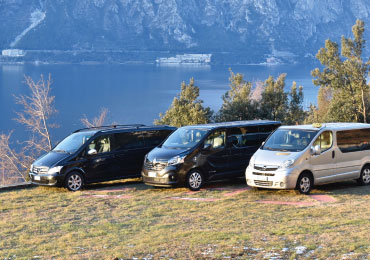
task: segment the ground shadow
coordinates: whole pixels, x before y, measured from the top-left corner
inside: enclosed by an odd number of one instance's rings
[[[142,181],[138,178],[132,178],[134,179],[129,179],[113,181],[89,184],[85,185],[84,190],[91,191],[95,190],[110,189],[125,188],[130,189],[128,188],[133,188],[137,190],[145,190],[151,187],[149,186],[148,186],[141,182]]]
[[[344,182],[341,182],[323,185],[317,186],[313,189],[312,193],[319,193],[321,192],[326,193],[330,193],[334,195],[338,194],[339,195],[370,195],[370,186],[368,185],[366,186],[362,186],[358,185],[356,181],[348,181]]]

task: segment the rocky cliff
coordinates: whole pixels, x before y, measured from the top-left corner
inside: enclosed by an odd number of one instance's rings
[[[367,26],[366,39],[370,39],[370,0],[0,0],[0,49],[15,48],[30,50],[75,50],[102,51],[113,50],[136,51],[160,51],[206,53],[214,53],[216,58],[221,54],[240,54],[249,62],[262,62],[268,59],[282,59],[294,61],[314,55],[328,37],[338,42],[341,35],[351,36],[351,27],[357,18],[364,20]],[[365,53],[370,54],[369,46]]]

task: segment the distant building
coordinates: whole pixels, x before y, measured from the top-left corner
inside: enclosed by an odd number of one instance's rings
[[[6,50],[2,50],[2,54],[3,56],[14,57],[20,57],[25,56],[25,52],[24,50],[16,49],[4,49]]]
[[[209,64],[211,61],[212,54],[184,54],[182,55],[177,55],[174,57],[163,58],[159,58],[155,61],[158,63],[175,64]]]

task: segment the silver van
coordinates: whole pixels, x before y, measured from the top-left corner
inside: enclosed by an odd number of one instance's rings
[[[326,124],[320,124],[293,126],[282,126],[277,129],[256,152],[251,158],[245,174],[247,184],[253,187],[277,189],[296,189],[303,194],[308,194],[314,185],[318,185],[349,180],[357,180],[358,184],[367,186],[370,182],[370,124],[354,123],[328,123]]]

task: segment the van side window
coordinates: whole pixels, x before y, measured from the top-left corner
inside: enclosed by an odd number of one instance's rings
[[[99,136],[96,138],[89,144],[88,149],[89,150],[94,149],[96,150],[98,154],[109,152],[111,151],[111,136],[109,135],[102,135],[104,136]]]
[[[172,131],[165,130],[159,131],[160,130],[156,130],[152,131],[147,131],[143,132],[145,143],[146,147],[153,147],[158,146],[161,142],[165,140],[166,138]]]
[[[225,145],[225,140],[226,132],[224,131],[216,131],[209,135],[205,141],[205,144],[211,144],[212,146],[212,148],[223,148]]]
[[[122,133],[118,133],[114,134],[115,136],[115,150],[118,151],[128,149],[133,149],[140,148],[144,147],[144,141],[142,132],[126,132]]]
[[[272,132],[275,128],[276,130],[276,126],[274,125],[261,125],[257,128],[259,128],[259,132],[264,133],[268,133],[268,134]]]
[[[314,145],[314,146],[319,145],[321,149],[321,152],[323,152],[331,148],[333,143],[333,141],[332,132],[328,131],[324,131],[326,132],[321,133],[319,137],[315,140]]]
[[[261,145],[260,137],[258,133],[255,131],[259,130],[254,126],[251,127],[233,128],[229,130],[228,135],[228,142],[233,144],[232,145],[232,146],[240,148],[244,147],[253,146],[257,146]]]
[[[359,129],[355,130],[339,131],[337,133],[337,144],[339,149],[344,153],[359,151],[366,150],[370,150],[370,129]]]
[[[259,137],[261,143],[266,140],[266,138],[278,127],[275,125],[261,125],[258,127]]]

